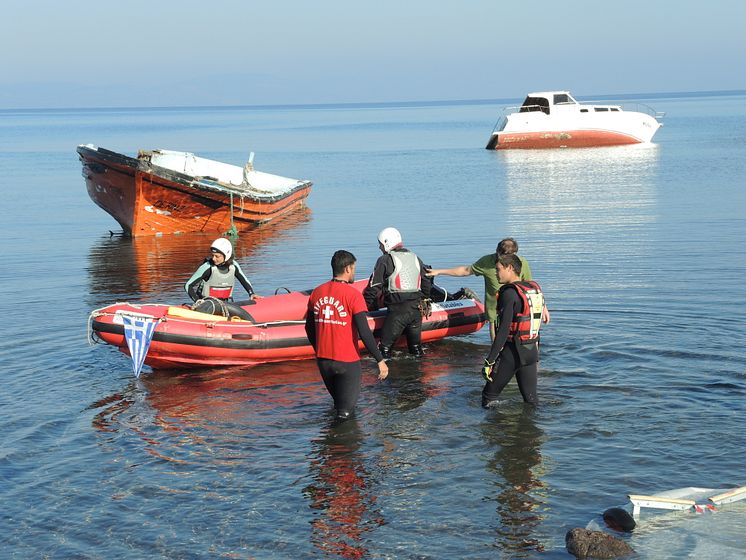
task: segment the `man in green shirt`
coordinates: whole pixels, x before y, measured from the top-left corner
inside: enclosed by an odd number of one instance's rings
[[[497,244],[496,252],[481,257],[471,265],[461,266],[448,269],[431,269],[427,272],[428,276],[434,276],[442,275],[462,277],[472,275],[483,276],[485,285],[485,308],[487,319],[490,325],[490,338],[494,341],[497,323],[497,293],[501,286],[497,277],[496,266],[498,256],[509,254],[517,254],[518,245],[514,238],[505,238]],[[521,270],[520,281],[533,280],[529,264],[524,258],[519,256],[522,265]],[[543,315],[547,323],[549,320],[549,312],[545,307]]]

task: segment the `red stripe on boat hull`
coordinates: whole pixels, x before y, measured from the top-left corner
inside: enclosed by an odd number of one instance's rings
[[[642,143],[639,139],[618,132],[599,130],[576,130],[556,132],[497,133],[498,138],[492,149],[496,150],[505,149],[533,149],[598,147]]]

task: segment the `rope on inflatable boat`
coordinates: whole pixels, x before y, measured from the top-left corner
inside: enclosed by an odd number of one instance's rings
[[[247,321],[232,321],[225,318],[222,321],[218,320],[210,322],[203,322],[207,326],[213,327],[220,323],[226,323],[233,327],[266,328],[277,325],[298,324],[305,324],[305,320],[292,320],[270,321],[262,323],[251,323]],[[87,322],[87,339],[90,346],[101,343],[96,337],[92,325],[93,320],[98,317],[105,316],[113,316],[127,314],[135,316],[142,316],[147,314],[139,314],[136,312],[130,312],[123,310],[113,311],[103,311],[104,307],[92,311],[89,315]],[[193,323],[195,320],[184,319],[176,317],[163,316],[158,318],[148,315],[159,323],[162,322],[176,322]],[[126,304],[135,307],[137,307],[131,304]]]
[[[151,315],[143,313],[131,312],[120,310],[116,312],[108,312],[103,310],[110,306],[93,310],[88,316],[87,325],[87,336],[88,344],[92,346],[101,342],[96,338],[95,333],[92,327],[92,323],[95,318],[102,316],[114,316],[118,314],[121,315],[128,315],[138,317],[146,317],[151,318],[159,322],[166,321],[166,316],[158,318]],[[139,306],[125,302],[118,302],[113,305],[128,305],[136,309],[140,307]]]

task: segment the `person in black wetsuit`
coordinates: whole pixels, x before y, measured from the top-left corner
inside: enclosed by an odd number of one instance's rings
[[[385,306],[389,309],[380,334],[380,349],[385,358],[390,358],[392,347],[403,332],[406,336],[409,352],[418,357],[423,355],[421,340],[422,314],[420,301],[429,299],[432,281],[426,274],[426,268],[418,256],[404,247],[400,232],[394,228],[388,227],[381,231],[378,237],[379,247],[383,254],[377,261],[367,286],[363,293],[368,309],[372,311]]]
[[[185,291],[196,304],[193,309],[208,313],[229,316],[236,316],[251,321],[251,316],[239,306],[253,303],[259,296],[254,291],[250,282],[241,269],[240,265],[233,259],[233,250],[231,242],[225,238],[218,238],[211,244],[211,256],[205,260],[185,284]],[[249,296],[249,301],[234,303],[232,297],[236,279],[243,286]]]
[[[516,254],[499,255],[496,265],[497,275],[502,286],[498,292],[497,303],[498,328],[489,353],[484,362],[482,373],[486,381],[482,394],[482,406],[486,408],[497,401],[499,395],[514,375],[524,401],[533,405],[538,405],[537,382],[539,355],[539,328],[543,320],[544,299],[540,287],[535,281],[520,281],[521,259]]]
[[[361,369],[358,342],[359,337],[378,364],[380,381],[388,376],[388,367],[376,344],[375,339],[368,325],[367,308],[361,292],[353,286],[357,259],[350,252],[341,250],[334,253],[332,260],[333,279],[315,288],[309,297],[305,328],[308,339],[315,351],[319,370],[326,387],[334,401],[337,419],[344,420],[351,417],[359,395],[361,384]]]

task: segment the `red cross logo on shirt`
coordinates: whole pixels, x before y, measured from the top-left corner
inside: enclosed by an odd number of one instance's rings
[[[328,320],[334,315],[334,311],[333,307],[329,306],[328,306],[323,309],[322,314],[326,320]]]

